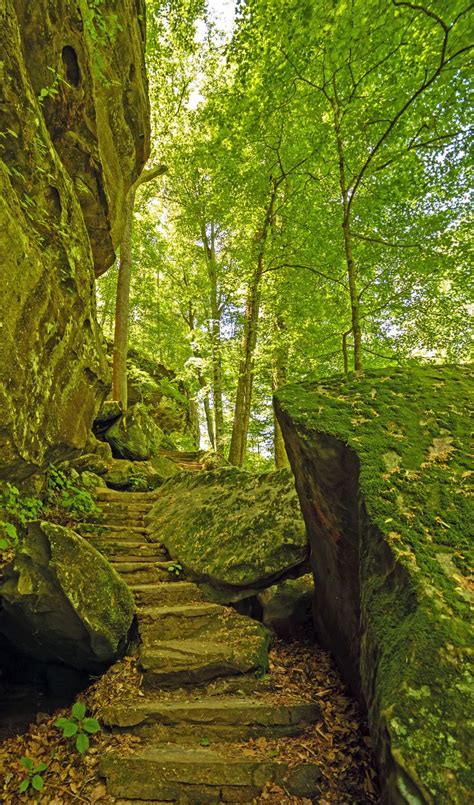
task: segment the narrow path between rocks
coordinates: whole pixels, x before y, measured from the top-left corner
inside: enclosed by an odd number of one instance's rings
[[[60,745],[53,754],[62,781],[57,798],[38,796],[37,802],[107,802],[252,803],[368,803],[377,801],[377,786],[367,729],[326,652],[320,650],[308,634],[296,643],[275,642],[267,660],[271,635],[263,625],[231,609],[206,600],[200,587],[176,574],[176,567],[162,545],[151,542],[146,517],[160,492],[120,492],[104,488],[95,491],[99,510],[96,521],[82,524],[79,530],[108,559],[131,588],[137,604],[136,633],[127,658],[116,664],[81,697],[105,727],[91,752],[83,758],[68,756]],[[27,735],[6,742],[0,750],[14,765],[19,757],[44,744],[45,758],[51,756],[51,743],[57,741],[52,718],[44,717]],[[194,471],[202,468],[185,454],[180,465]],[[24,801],[12,795],[8,803]],[[82,764],[87,763],[87,777]]]
[[[101,721],[114,732],[140,737],[140,743],[130,755],[116,751],[104,754],[99,770],[106,778],[108,793],[122,801],[130,800],[196,802],[251,802],[260,795],[287,796],[320,802],[322,779],[321,755],[308,745],[300,758],[296,736],[304,737],[322,723],[321,691],[309,692],[302,679],[288,691],[267,673],[267,654],[271,635],[262,625],[228,607],[206,601],[198,585],[175,578],[174,565],[163,546],[148,542],[146,516],[159,493],[126,493],[103,489],[96,492],[103,518],[97,530],[86,536],[110,561],[131,587],[137,603],[137,648],[135,674],[123,696],[99,707]],[[291,675],[306,676],[309,669],[286,668]],[[310,661],[311,647],[305,647],[304,662]],[[327,755],[334,751],[328,738]]]

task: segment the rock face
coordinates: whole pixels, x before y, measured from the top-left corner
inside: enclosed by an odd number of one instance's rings
[[[468,734],[469,648],[473,644],[467,616],[471,595],[468,575],[469,531],[472,523],[467,486],[470,471],[465,453],[468,429],[468,412],[473,395],[471,370],[467,367],[421,367],[414,369],[373,370],[358,378],[352,376],[288,387],[277,393],[275,402],[311,542],[316,593],[315,616],[318,631],[365,702],[385,785],[384,803],[463,803],[469,801],[472,783],[468,753],[473,737]]]
[[[287,470],[256,475],[230,468],[193,474],[182,474],[166,482],[159,492],[157,500],[149,516],[149,525],[153,538],[165,545],[172,558],[180,563],[187,572],[200,581],[208,582],[223,595],[220,600],[236,600],[244,594],[251,594],[251,590],[269,586],[290,571],[301,574],[308,557],[308,541],[291,473]]]
[[[145,461],[157,455],[163,439],[163,432],[156,424],[143,404],[137,403],[128,410],[125,415],[111,425],[104,435],[105,440],[110,444],[114,457],[139,462]]]
[[[71,530],[42,521],[31,525],[0,590],[0,598],[3,608],[0,612],[0,630],[21,652],[46,662],[60,662],[93,673],[101,671],[121,655],[134,614],[134,602],[128,587],[107,561],[87,541]]]
[[[123,195],[136,177],[146,157],[148,145],[147,105],[143,72],[143,41],[135,2],[89,4],[84,0],[74,4],[41,0],[34,3],[4,0],[0,8],[0,34],[1,40],[0,87],[2,121],[0,195],[2,290],[0,301],[0,478],[23,478],[49,461],[59,460],[84,447],[94,415],[106,391],[109,376],[102,343],[95,320],[94,263],[99,274],[113,261],[113,246],[120,238]],[[125,69],[134,89],[120,86]],[[107,19],[106,35],[100,22]]]
[[[35,96],[47,90],[42,103],[44,119],[56,151],[73,181],[75,194],[81,206],[91,243],[96,274],[100,275],[113,263],[122,232],[122,214],[125,194],[146,161],[149,151],[149,107],[144,63],[145,13],[145,0],[103,0],[99,3],[40,0],[13,0],[20,28],[26,67]]]

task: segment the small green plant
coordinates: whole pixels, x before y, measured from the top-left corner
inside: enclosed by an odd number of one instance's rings
[[[132,490],[137,491],[145,491],[148,487],[148,482],[146,476],[142,471],[134,470],[130,475],[129,481],[129,485]]]
[[[83,518],[97,511],[96,505],[89,491],[85,489],[75,485],[71,479],[67,477],[65,473],[53,465],[51,465],[48,472],[47,499],[50,504],[56,504],[78,518]]]
[[[18,535],[16,527],[11,523],[0,520],[0,551],[10,550],[8,549],[16,548],[18,544]]]
[[[19,789],[19,793],[25,793],[30,787],[36,791],[41,791],[44,786],[44,782],[42,774],[47,768],[47,763],[42,762],[35,766],[34,762],[29,757],[23,756],[20,761],[27,772],[27,777],[24,778],[20,784]]]
[[[0,511],[3,517],[0,521],[0,551],[15,549],[18,545],[18,527],[24,527],[28,522],[37,518],[42,508],[42,502],[36,498],[22,496],[18,488],[7,481],[0,489]]]
[[[95,719],[90,717],[86,717],[86,708],[84,704],[80,702],[76,702],[72,708],[70,718],[61,717],[54,722],[55,726],[63,730],[63,737],[68,738],[75,737],[75,745],[78,752],[82,754],[86,752],[89,748],[89,734],[95,734],[100,731],[100,723]]]
[[[183,570],[183,566],[178,562],[172,562],[167,568],[168,572],[177,576],[181,574]]]
[[[42,87],[37,97],[40,103],[40,104],[48,97],[53,97],[59,94],[58,86],[61,82],[70,88],[72,87],[65,79],[60,76],[54,68],[48,66],[47,69],[52,73],[53,77],[51,84],[45,87]]]

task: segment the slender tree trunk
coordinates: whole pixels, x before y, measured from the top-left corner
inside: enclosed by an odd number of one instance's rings
[[[213,418],[208,389],[206,381],[199,365],[197,368],[197,376],[199,387],[204,392],[203,399],[207,431],[211,445],[215,450],[215,442]],[[192,349],[193,357],[200,360],[201,358],[200,352],[194,341],[193,336],[196,325],[193,303],[189,301],[187,316],[184,316],[185,320],[189,327],[191,336]],[[187,285],[186,275],[184,274],[185,285]]]
[[[263,253],[258,256],[258,263],[249,292],[247,300],[244,324],[244,329],[240,364],[233,424],[229,456],[230,463],[240,468],[244,465],[250,416],[253,382],[254,356],[257,339],[260,304],[260,285],[263,269]]]
[[[124,226],[120,250],[120,258],[115,313],[115,323],[112,378],[112,398],[122,403],[125,411],[128,403],[127,380],[127,367],[129,308],[130,289],[132,266],[132,230],[133,214],[136,190],[134,185],[128,192],[125,200],[124,217]]]
[[[286,328],[282,316],[276,316],[274,322],[274,329],[276,340],[276,344],[272,358],[272,391],[274,392],[283,386],[287,384],[287,368],[288,350],[286,346],[282,341],[282,335]],[[285,446],[283,434],[274,410],[273,416],[274,424],[274,459],[276,469],[281,469],[289,466],[289,462]]]
[[[339,109],[335,98],[333,104],[335,132],[338,156],[339,170],[339,178],[343,210],[342,223],[343,238],[348,280],[351,309],[351,315],[353,342],[354,369],[358,371],[362,370],[362,343],[360,317],[360,304],[357,283],[357,268],[353,257],[352,238],[350,227],[350,210],[349,205],[350,191],[346,183],[346,170],[343,144],[340,131]]]
[[[206,228],[206,223],[201,223],[201,233],[204,245],[204,251],[210,287],[211,329],[211,343],[213,390],[214,425],[213,431],[214,435],[212,442],[216,451],[221,451],[224,430],[223,409],[222,376],[221,318],[217,274],[217,264],[215,244],[215,233],[214,224],[211,223],[209,237]]]
[[[343,333],[342,338],[343,366],[344,364],[344,374],[347,375],[349,371],[348,349],[347,346],[347,337],[352,331],[347,332]]]
[[[124,226],[120,250],[120,257],[115,314],[114,348],[113,353],[112,384],[113,399],[122,403],[125,411],[128,403],[127,382],[127,362],[130,289],[132,270],[132,251],[133,217],[136,193],[139,186],[166,172],[167,168],[163,164],[154,168],[144,171],[130,188],[125,198],[124,209]]]
[[[257,255],[256,266],[251,282],[247,298],[242,345],[231,441],[228,459],[231,464],[239,467],[243,466],[245,459],[252,398],[254,363],[254,355],[257,342],[261,292],[261,282],[263,274],[265,246],[269,230],[273,222],[275,203],[279,186],[284,177],[278,180],[272,180],[272,188],[269,202],[266,209],[262,229],[256,233],[254,240]]]

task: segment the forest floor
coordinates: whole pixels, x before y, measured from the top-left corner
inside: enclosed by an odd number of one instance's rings
[[[268,694],[278,705],[295,698],[320,703],[321,719],[306,729],[300,736],[271,739],[260,737],[241,744],[242,752],[255,757],[277,757],[295,764],[311,760],[319,765],[322,775],[320,796],[317,801],[322,805],[359,805],[378,802],[378,785],[368,729],[355,701],[348,692],[329,654],[316,645],[312,639],[304,639],[289,643],[278,641],[270,652],[270,682]],[[76,752],[73,739],[64,739],[54,722],[59,716],[68,717],[68,710],[60,710],[52,715],[38,714],[36,720],[23,734],[6,738],[0,746],[0,777],[3,781],[0,796],[2,802],[13,805],[25,802],[58,805],[66,803],[111,803],[119,802],[107,794],[104,782],[98,775],[99,762],[105,753],[120,749],[122,753],[136,749],[141,739],[131,735],[113,735],[104,731],[92,737],[90,750],[82,756]],[[134,657],[127,657],[110,668],[108,672],[79,696],[90,713],[100,715],[101,706],[120,701],[125,693],[128,699],[134,688],[140,696],[140,676]],[[45,788],[40,792],[31,792],[30,796],[19,794],[18,787],[27,774],[19,759],[25,756],[31,758],[36,765],[42,762],[48,765],[43,774]],[[308,805],[312,800],[288,796],[281,788],[270,784],[254,802],[278,805]]]

